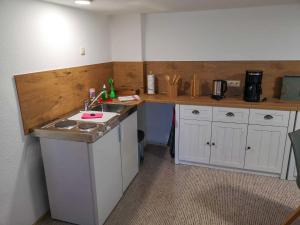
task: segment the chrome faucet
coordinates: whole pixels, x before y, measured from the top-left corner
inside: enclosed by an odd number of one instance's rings
[[[97,101],[104,92],[106,92],[106,90],[101,91],[96,97],[95,97],[91,103],[90,104],[88,100],[87,99],[84,103],[84,110],[86,111],[90,109],[93,104]]]

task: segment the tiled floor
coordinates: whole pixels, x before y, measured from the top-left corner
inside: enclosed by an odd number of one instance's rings
[[[279,225],[291,210],[300,204],[300,193],[294,181],[283,181],[277,178],[252,175],[241,173],[224,171],[193,166],[175,165],[165,148],[156,146],[148,146],[145,152],[145,160],[140,172],[104,225],[158,225],[162,224],[173,225],[242,225]],[[39,225],[67,225],[67,223],[56,221],[49,218]],[[300,224],[299,221],[294,224]]]

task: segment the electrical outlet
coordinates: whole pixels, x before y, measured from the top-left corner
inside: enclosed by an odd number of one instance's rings
[[[230,87],[240,87],[240,80],[227,80],[227,86]]]

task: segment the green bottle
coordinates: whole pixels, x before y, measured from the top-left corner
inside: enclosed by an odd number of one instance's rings
[[[114,87],[113,80],[111,77],[108,81],[108,82],[110,86],[110,92],[109,96],[112,100],[113,99],[117,98]]]

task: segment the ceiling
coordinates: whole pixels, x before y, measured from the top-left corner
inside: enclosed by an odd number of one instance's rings
[[[100,12],[107,14],[130,13],[149,13],[162,12],[187,11],[202,10],[217,9],[236,8],[257,6],[276,5],[281,4],[300,3],[300,0],[93,0],[92,5],[83,6],[74,4],[74,0],[40,0],[54,3],[78,8]]]

